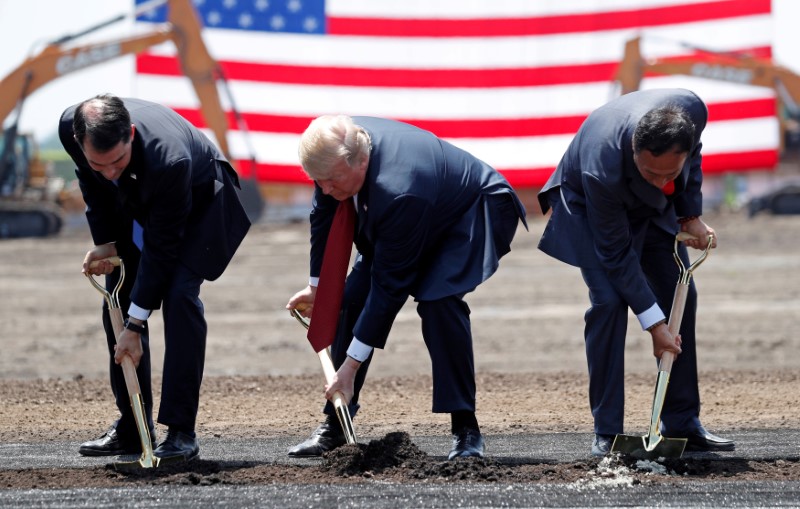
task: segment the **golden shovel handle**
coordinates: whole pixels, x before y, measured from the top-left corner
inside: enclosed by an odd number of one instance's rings
[[[342,393],[338,392],[333,395],[333,404],[338,418],[343,430],[346,440],[348,444],[355,444],[357,441],[352,421],[347,404],[344,400]],[[335,371],[328,349],[326,348],[317,352],[320,359],[327,382],[331,384]],[[292,315],[304,328],[308,329],[310,324],[309,320],[303,316],[298,309],[292,309]]]
[[[308,329],[310,325],[310,322],[308,318],[303,317],[301,313],[297,309],[293,309],[292,312],[293,317],[306,329]]]
[[[668,327],[672,337],[676,336],[680,330],[693,271],[706,259],[712,246],[713,236],[709,234],[707,246],[701,255],[687,268],[679,257],[678,250],[679,241],[694,240],[698,238],[686,232],[680,232],[675,236],[674,247],[674,258],[679,268],[679,279],[677,283],[672,305]],[[659,430],[659,424],[670,376],[671,370],[676,355],[671,352],[663,352],[659,364],[659,368],[650,421],[649,431],[645,441],[645,449],[651,452],[662,439]]]
[[[107,261],[120,268],[120,276],[116,285],[113,290],[109,292],[104,286],[97,282],[93,275],[87,272],[85,274],[91,283],[99,293],[103,296],[107,303],[110,310],[120,307],[118,296],[125,278],[125,268],[121,258],[118,256],[113,256],[101,260],[97,260],[90,262],[89,267],[94,268],[98,266],[100,262]]]
[[[679,333],[684,313],[686,300],[693,271],[706,259],[710,251],[713,239],[712,235],[708,235],[708,243],[702,254],[687,268],[683,263],[679,256],[678,249],[679,243],[688,240],[697,240],[697,237],[686,232],[678,232],[675,237],[673,255],[679,270],[679,277],[674,296],[668,326],[670,332],[674,337]],[[672,352],[665,352],[662,356],[659,365],[660,371],[670,372],[675,356]]]
[[[152,468],[158,466],[158,458],[154,456],[153,449],[145,412],[143,399],[140,386],[136,372],[136,368],[130,356],[126,355],[122,359],[120,363],[133,412],[142,448],[142,456],[136,461],[131,463],[123,462],[116,463],[115,467],[127,468],[131,466],[137,466],[143,468]],[[125,269],[124,264],[118,255],[101,260],[95,260],[89,264],[90,268],[98,267],[99,263],[105,260],[120,268],[120,277],[114,289],[110,292],[89,273],[84,273],[90,282],[103,296],[108,305],[110,318],[115,337],[118,339],[124,328],[123,316],[119,301],[119,293],[125,278]]]
[[[679,283],[685,284],[689,284],[693,272],[707,257],[712,247],[713,239],[713,235],[709,234],[707,238],[707,246],[697,259],[687,268],[683,263],[678,254],[678,247],[679,243],[688,240],[698,240],[697,237],[686,232],[678,232],[675,238],[673,256],[679,268]]]

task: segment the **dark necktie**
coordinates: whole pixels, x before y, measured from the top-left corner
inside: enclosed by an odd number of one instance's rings
[[[143,227],[139,222],[134,219],[133,222],[133,227],[132,238],[134,243],[141,252],[143,248]],[[119,184],[118,180],[112,180],[112,183],[119,188]]]
[[[324,251],[322,265],[314,304],[313,315],[308,331],[307,336],[315,352],[319,352],[332,344],[336,331],[343,295],[344,286],[352,248],[355,218],[355,211],[352,199],[348,198],[340,202],[335,213]]]

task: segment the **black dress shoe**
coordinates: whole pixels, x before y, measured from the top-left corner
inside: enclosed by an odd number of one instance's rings
[[[731,451],[735,450],[735,444],[732,440],[719,437],[709,432],[702,426],[685,436],[687,440],[686,451]]]
[[[472,428],[464,428],[453,435],[453,447],[448,456],[448,460],[452,460],[461,457],[477,457],[482,458],[484,455],[484,441],[480,431]]]
[[[80,445],[78,452],[84,456],[115,456],[137,454],[142,452],[141,442],[138,435],[132,437],[124,436],[120,436],[117,431],[113,426],[97,439],[85,442]],[[155,431],[151,429],[150,434],[151,440],[154,440],[155,435]]]
[[[591,452],[592,456],[600,457],[608,455],[610,451],[614,441],[615,437],[614,435],[596,434],[592,445]]]
[[[287,454],[291,457],[320,457],[326,452],[346,444],[346,438],[339,422],[337,418],[333,416],[328,416],[325,421],[314,431],[308,439],[290,449]]]
[[[195,459],[199,456],[199,446],[196,438],[186,433],[171,429],[170,428],[164,441],[160,443],[154,451],[154,455],[159,459],[159,463],[167,462],[168,463],[188,461]]]

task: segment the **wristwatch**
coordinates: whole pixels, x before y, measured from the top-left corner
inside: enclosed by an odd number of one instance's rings
[[[137,333],[138,334],[143,334],[147,331],[145,323],[139,324],[133,323],[129,318],[125,320],[124,326],[125,328]]]

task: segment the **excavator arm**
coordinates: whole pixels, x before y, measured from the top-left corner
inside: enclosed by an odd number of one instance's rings
[[[152,30],[145,33],[115,40],[67,48],[66,44],[78,36],[66,37],[48,44],[37,54],[26,59],[21,65],[0,81],[0,123],[31,94],[42,86],[67,74],[126,55],[139,53],[153,46],[169,41],[175,44],[183,72],[191,81],[199,100],[204,118],[211,129],[222,152],[230,159],[227,140],[227,119],[216,88],[216,82],[221,76],[218,65],[208,52],[201,35],[201,25],[196,12],[190,0],[158,0],[140,6],[137,14],[168,3],[168,21],[155,26]],[[78,35],[86,35],[91,29]],[[106,26],[107,22],[94,28]]]
[[[621,86],[621,92],[625,94],[638,89],[645,74],[666,75],[683,75],[741,84],[773,88],[782,102],[792,111],[797,111],[797,105],[800,101],[800,76],[768,59],[707,51],[703,50],[697,55],[664,59],[652,58],[643,58],[641,52],[641,36],[628,40],[625,46],[623,59],[615,74],[615,79]]]
[[[31,167],[39,167],[37,154],[26,154],[27,171],[20,171],[19,158],[12,152],[18,145],[17,125],[25,98],[44,85],[63,76],[125,55],[136,54],[169,40],[175,45],[183,74],[189,78],[196,93],[205,122],[214,134],[217,144],[227,159],[233,164],[227,138],[228,120],[220,100],[217,83],[224,78],[217,63],[211,56],[201,36],[202,27],[197,13],[190,0],[152,0],[137,7],[134,14],[138,16],[165,4],[168,8],[167,21],[153,26],[151,30],[140,34],[109,41],[83,45],[71,45],[74,40],[126,17],[122,15],[75,34],[62,37],[48,44],[0,81],[0,127],[11,112],[16,110],[15,122],[7,129],[0,148],[0,184],[22,175],[30,186]],[[52,209],[54,204],[24,202],[23,191],[0,194],[0,238],[12,236],[42,236],[57,233],[61,225],[60,217]],[[254,222],[264,210],[264,202],[254,179],[241,180],[241,197],[248,215]],[[235,111],[237,121],[242,125],[241,116]]]

